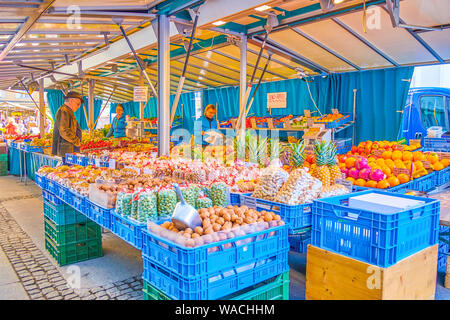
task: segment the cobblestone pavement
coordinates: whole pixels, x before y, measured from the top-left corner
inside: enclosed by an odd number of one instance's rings
[[[140,276],[132,277],[128,279],[101,286],[95,288],[80,290],[70,288],[61,273],[41,251],[36,246],[29,237],[17,223],[2,204],[3,201],[16,200],[32,198],[33,194],[0,199],[0,247],[4,252],[30,299],[47,300],[142,300],[142,280]]]

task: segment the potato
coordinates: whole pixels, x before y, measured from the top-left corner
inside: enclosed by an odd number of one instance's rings
[[[194,247],[195,245],[195,241],[192,239],[188,239],[185,244],[187,248],[188,247]]]
[[[235,221],[236,224],[241,225],[244,223],[244,218],[240,217]]]
[[[200,238],[197,239],[202,239],[203,243],[206,244],[210,243],[212,242],[212,238],[210,234],[205,234],[207,235],[204,235]]]
[[[256,222],[259,223],[264,222],[264,218],[260,218],[262,217],[258,218]]]
[[[229,209],[233,209],[233,206],[229,205],[225,208]]]
[[[268,222],[273,220],[272,214],[269,212],[267,212],[264,216],[264,221]]]
[[[222,241],[227,239],[227,236],[225,232],[220,232],[219,231],[218,236],[220,240],[218,241]]]
[[[201,236],[197,233],[193,233],[191,236],[192,239],[196,239],[197,238]]]
[[[191,233],[185,232],[183,235],[183,237],[190,239],[191,237]]]
[[[239,216],[237,214],[233,213],[231,216],[231,221],[234,222],[236,221],[237,218],[238,220]]]
[[[205,221],[204,219],[202,225],[204,230],[205,229],[206,229],[211,226],[211,221],[209,219],[205,219]]]
[[[248,224],[254,223],[255,222],[253,218],[252,217],[248,217],[244,219],[244,222]]]
[[[244,205],[240,207],[241,211],[243,209],[244,210],[248,210],[249,208],[245,205]]]
[[[276,214],[273,215],[273,220],[278,220],[276,221],[281,220],[281,216]]]
[[[195,246],[200,246],[204,245],[204,241],[203,237],[198,237],[194,239],[195,243]]]
[[[285,222],[283,220],[279,220],[278,222],[278,226],[286,225],[285,224]]]
[[[214,232],[220,231],[222,226],[220,224],[216,223],[214,225],[213,223],[213,228]]]
[[[230,221],[231,219],[231,217],[230,212],[229,214],[228,212],[224,214],[222,218],[226,221]]]
[[[230,239],[231,239],[235,237],[235,233],[231,231],[227,233],[227,238]]]
[[[235,229],[240,227],[240,224],[236,223],[235,222],[232,226],[232,229]]]
[[[195,233],[199,234],[200,236],[203,235],[203,228],[201,227],[197,227],[193,230],[195,230]]]
[[[224,218],[223,217],[219,217],[216,221],[216,223],[222,226],[225,222]]]
[[[204,234],[209,235],[207,234],[212,234],[214,231],[212,226],[208,226],[204,231]]]
[[[187,233],[188,233],[192,234],[193,232],[194,231],[190,228],[186,228],[184,231]]]

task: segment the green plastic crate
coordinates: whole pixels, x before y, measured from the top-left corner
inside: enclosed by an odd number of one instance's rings
[[[0,162],[7,162],[7,156],[9,156],[5,153],[6,154],[0,154]]]
[[[64,204],[58,204],[58,205],[51,203],[45,199],[43,199],[43,206],[44,216],[48,217],[51,221],[58,225],[64,225],[78,223],[82,223],[90,221],[86,216],[78,212],[74,209],[68,205]]]
[[[54,241],[58,245],[64,245],[73,243],[77,243],[88,240],[94,240],[102,237],[101,231],[101,227],[97,224],[89,220],[85,222],[72,224],[62,225],[58,225],[50,219],[48,217],[44,217],[44,223],[45,235]]]
[[[89,240],[81,242],[64,245],[57,245],[54,241],[47,237],[45,237],[45,245],[46,249],[50,254],[54,258],[60,267],[61,266],[66,265],[78,262],[92,259],[97,258],[102,256],[102,239]]]
[[[248,288],[222,298],[219,300],[289,300],[289,271],[287,271],[274,278],[270,279]],[[143,279],[143,299],[146,300],[172,300],[162,292]]]

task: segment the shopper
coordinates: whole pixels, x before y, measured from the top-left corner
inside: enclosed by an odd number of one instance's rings
[[[82,97],[77,92],[69,92],[65,97],[63,105],[58,110],[55,117],[52,146],[52,154],[62,157],[64,159],[66,153],[79,152],[82,138],[82,132],[77,120],[76,119],[74,114],[80,107],[82,103]]]
[[[5,128],[6,130],[6,134],[9,135],[14,135],[12,136],[18,135],[16,128],[16,126],[13,119],[9,119],[8,123]]]
[[[124,109],[121,103],[116,106],[116,115],[113,120],[109,131],[107,135],[107,137],[109,137],[113,136],[116,138],[120,138],[125,137],[126,120],[125,122],[126,117],[124,113]]]
[[[211,144],[204,140],[208,139],[209,133],[208,135],[208,131],[215,130],[217,130],[217,122],[215,118],[216,113],[217,111],[216,107],[212,104],[208,104],[205,109],[204,114],[200,119],[201,123],[201,136],[198,136],[196,140],[196,144],[200,144],[204,146],[210,145]]]

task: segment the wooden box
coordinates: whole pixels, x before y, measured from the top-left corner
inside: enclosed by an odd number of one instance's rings
[[[388,268],[383,268],[329,251],[309,245],[307,251],[306,286],[305,296],[307,300],[417,300],[434,299],[435,295],[438,249],[438,245],[429,247],[400,261],[396,264]]]

